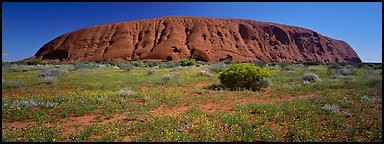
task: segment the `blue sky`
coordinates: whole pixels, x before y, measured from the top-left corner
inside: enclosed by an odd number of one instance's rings
[[[270,3],[266,2],[203,2],[148,2],[144,3],[122,2],[111,3],[107,2],[35,2],[31,3],[25,2],[2,2],[2,61],[14,61],[23,59],[34,55],[41,46],[53,39],[65,33],[87,27],[116,22],[121,22],[140,19],[155,18],[163,16],[204,16],[218,18],[241,18],[297,26],[307,28],[318,32],[323,35],[336,39],[342,40],[350,44],[364,62],[382,62],[382,3],[378,2],[369,2],[371,3],[359,2],[338,3],[330,2],[290,2],[286,3],[280,2],[274,2]]]

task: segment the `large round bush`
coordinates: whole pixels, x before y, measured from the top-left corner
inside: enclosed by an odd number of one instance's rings
[[[192,66],[196,65],[196,61],[193,59],[183,59],[180,61],[180,65],[183,66]]]
[[[241,89],[256,90],[260,90],[260,88],[265,87],[271,84],[271,74],[265,69],[255,66],[252,64],[243,63],[241,64],[233,64],[229,66],[230,67],[226,69],[220,73],[219,78],[221,83],[226,87],[232,89]]]

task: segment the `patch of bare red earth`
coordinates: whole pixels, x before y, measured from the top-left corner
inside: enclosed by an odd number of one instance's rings
[[[287,94],[279,95],[279,96],[275,98],[271,98],[267,97],[270,96],[271,92],[270,88],[265,89],[267,90],[260,92],[256,92],[258,93],[262,93],[263,97],[258,97],[257,94],[234,100],[229,96],[223,101],[219,102],[207,102],[198,104],[198,109],[202,111],[202,112],[209,113],[216,111],[214,110],[219,110],[225,112],[232,112],[237,104],[250,104],[248,103],[263,104],[277,102],[288,101],[292,100],[295,98],[301,99],[318,96],[316,93],[312,93],[304,95],[300,95],[295,97],[291,94]],[[192,106],[191,105],[178,107],[179,108],[172,107],[168,107],[164,104],[165,105],[162,105],[158,108],[151,111],[150,112],[151,114],[155,114],[159,116],[165,115],[169,115],[187,110],[192,108]]]

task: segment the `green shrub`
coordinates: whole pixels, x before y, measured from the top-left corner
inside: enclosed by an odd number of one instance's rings
[[[179,62],[176,62],[170,61],[168,62],[162,63],[160,66],[160,68],[175,68],[179,66],[180,66]]]
[[[109,62],[105,62],[105,64],[110,64],[112,66],[118,66],[118,63],[120,62],[114,61],[107,61]]]
[[[213,75],[207,71],[199,71],[198,74],[199,76],[203,76],[210,77]]]
[[[28,61],[27,64],[30,65],[45,65],[46,63],[47,62],[43,62],[38,60],[30,60],[32,61]]]
[[[304,74],[302,78],[305,82],[311,82],[320,80],[319,76],[317,74],[310,72],[308,72]]]
[[[277,64],[282,68],[280,69],[286,70],[290,70],[290,64],[285,62],[281,62]]]
[[[144,64],[144,66],[149,67],[159,66],[161,64],[157,61],[145,61]]]
[[[183,66],[192,66],[196,65],[196,61],[193,59],[183,59],[180,61],[180,65]]]
[[[6,82],[5,80],[4,86],[8,88],[20,88],[24,86],[25,86],[25,82],[22,80],[7,80]]]
[[[235,64],[236,62],[231,59],[225,59],[223,62],[226,64]]]
[[[2,65],[2,71],[4,72],[11,71],[11,66],[13,65],[9,62],[3,62]]]
[[[233,90],[236,89],[244,89],[255,90],[259,90],[263,87],[270,85],[271,80],[266,78],[271,78],[272,76],[271,75],[266,69],[255,66],[252,64],[243,63],[241,64],[233,64],[229,66],[230,67],[226,69],[220,73],[219,78],[221,83],[226,87]]]
[[[342,66],[345,66],[349,63],[347,62],[341,61],[337,63]]]
[[[128,88],[123,88],[119,90],[119,91],[115,93],[117,96],[124,97],[135,94],[136,93],[132,90],[131,89],[130,87],[126,87]]]
[[[255,66],[262,67],[266,66],[267,62],[263,61],[254,61],[252,62]]]
[[[148,75],[152,75],[156,73],[156,71],[152,69],[150,70],[148,70],[147,73]]]
[[[71,63],[75,68],[76,69],[89,69],[94,68],[98,68],[101,66],[97,63],[93,62],[85,62],[75,61]]]
[[[50,84],[54,83],[58,81],[57,78],[52,76],[47,76],[49,77],[43,77],[42,80],[43,83]]]
[[[43,70],[39,70],[37,73],[37,76],[42,77],[55,76],[62,75],[66,75],[70,72],[68,70],[64,69],[41,69]]]
[[[320,63],[315,61],[306,61],[302,63],[305,65],[320,65]]]
[[[382,69],[382,64],[377,64],[372,67],[375,69]]]
[[[165,74],[163,75],[162,75],[161,79],[164,81],[168,81],[172,79],[173,77],[173,75],[169,74]]]
[[[119,63],[118,66],[120,69],[124,70],[129,72],[130,71],[134,69],[136,67],[130,63]]]
[[[144,63],[140,61],[134,61],[130,62],[130,64],[136,67],[143,67],[144,65]]]

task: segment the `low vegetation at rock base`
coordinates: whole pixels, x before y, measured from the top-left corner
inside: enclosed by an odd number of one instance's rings
[[[159,141],[168,142],[207,142],[268,142],[272,141],[283,142],[382,142],[382,64],[362,63],[319,63],[315,62],[295,63],[260,62],[239,63],[229,62],[207,63],[196,61],[196,65],[182,66],[181,62],[152,62],[148,61],[132,62],[80,62],[52,64],[36,62],[28,63],[2,63],[2,142],[137,142]]]
[[[196,65],[196,61],[193,59],[183,59],[180,61],[180,65],[183,66],[192,66]]]

